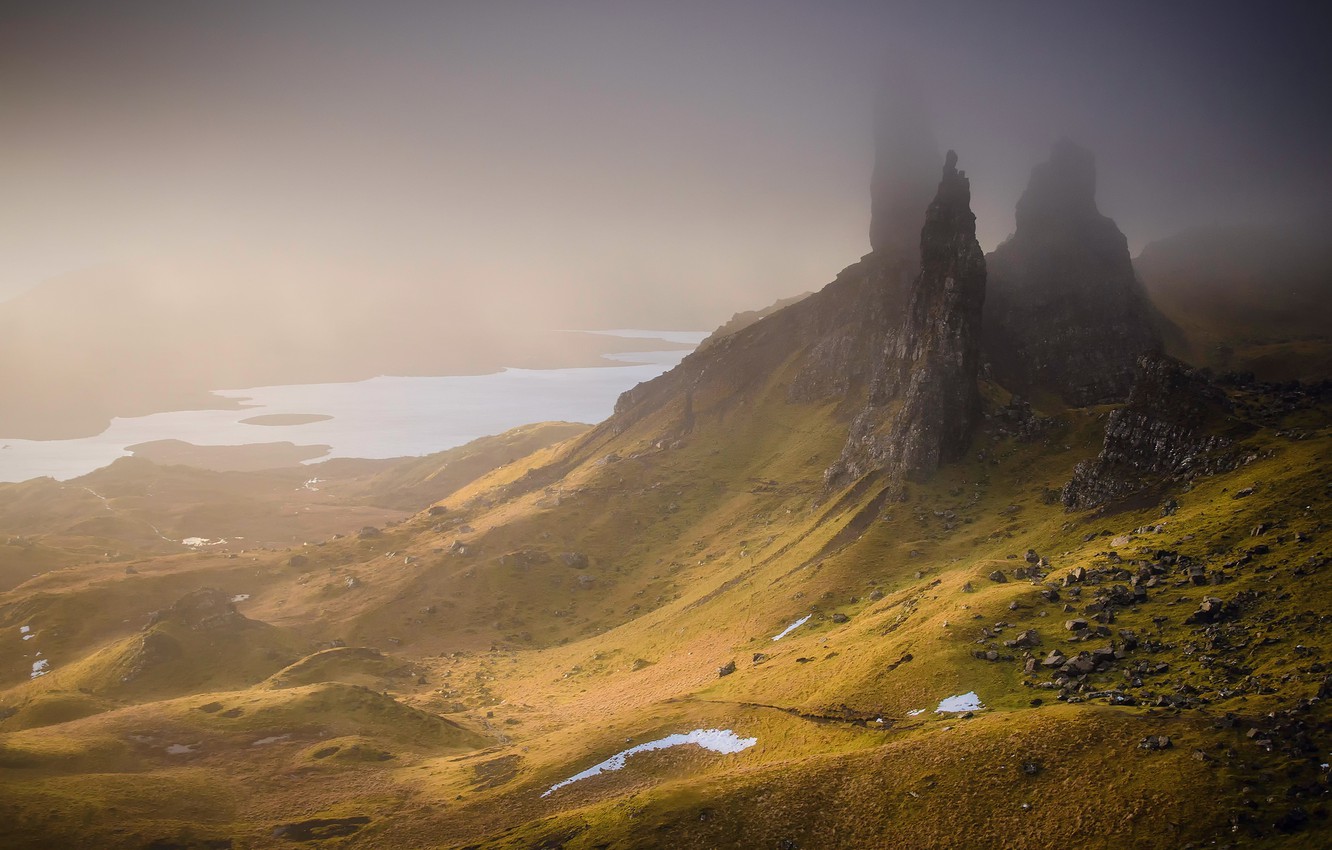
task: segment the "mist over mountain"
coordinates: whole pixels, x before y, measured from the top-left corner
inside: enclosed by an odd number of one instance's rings
[[[1317,379],[1328,375],[1332,360],[1328,345],[1332,325],[1332,225],[1323,219],[1292,222],[1283,227],[1239,226],[1198,228],[1148,245],[1133,262],[1150,297],[1166,321],[1163,331],[1166,347],[1182,359],[1220,371],[1253,372],[1268,380]]]
[[[687,3],[656,7],[437,5],[132,6],[67,23],[48,10],[14,16],[26,41],[0,53],[0,68],[45,70],[0,107],[51,121],[50,92],[104,92],[91,59],[113,57],[106,80],[148,127],[110,122],[105,139],[143,143],[171,128],[181,157],[153,166],[157,192],[193,174],[199,220],[230,221],[233,203],[268,184],[288,246],[173,254],[165,225],[159,261],[107,265],[39,286],[0,305],[0,432],[89,433],[113,415],[207,403],[216,386],[531,367],[567,398],[576,381],[552,365],[608,365],[603,353],[670,343],[572,331],[698,320],[718,329],[684,357],[656,360],[601,423],[537,422],[419,457],[314,459],[324,448],[281,436],[353,414],[312,408],[240,415],[275,441],[241,448],[155,439],[90,475],[0,485],[0,846],[163,850],[316,847],[602,850],[606,848],[1305,848],[1332,844],[1332,378],[1328,244],[1315,209],[1327,116],[1305,109],[1326,55],[1302,10],[1121,4],[1103,9],[1033,5],[737,7]],[[501,398],[405,381],[408,393],[360,430],[402,436],[416,395],[440,423],[464,406],[529,409],[534,383],[512,383]],[[859,138],[854,217],[814,189],[843,167],[817,139]],[[184,91],[209,95],[233,144],[199,149]],[[17,196],[31,204],[47,155],[24,124]],[[67,243],[47,225],[17,228],[73,250],[89,219],[72,214]],[[67,165],[88,139],[45,128]],[[87,197],[92,220],[123,195],[103,185]],[[343,245],[334,220],[380,230]],[[446,238],[467,242],[451,267],[433,253]],[[875,84],[831,85],[869,62]],[[64,37],[90,54],[62,69]],[[436,205],[457,228],[423,226]],[[568,283],[594,266],[622,271]]]

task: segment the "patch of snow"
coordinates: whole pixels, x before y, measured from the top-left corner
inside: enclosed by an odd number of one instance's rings
[[[166,749],[167,754],[173,755],[193,754],[196,750],[196,745],[191,745],[171,744]]]
[[[237,594],[232,597],[230,601],[233,603],[237,603],[246,601],[250,599],[252,595],[243,593],[241,594]]]
[[[935,711],[939,713],[964,712],[979,710],[984,707],[975,691],[942,699]]]
[[[32,663],[32,671],[30,677],[32,679],[38,678],[50,672],[49,660],[45,659],[40,659]]]
[[[21,639],[25,641],[33,639],[36,636],[33,634],[25,634]]]
[[[786,636],[795,629],[806,623],[810,619],[811,615],[806,615],[788,626],[781,632],[770,639],[773,641],[778,641]]]
[[[697,729],[685,734],[674,734],[624,750],[604,761],[553,785],[540,796],[544,798],[566,785],[610,771],[617,771],[625,766],[627,758],[636,754],[690,744],[694,744],[711,751],[723,754],[737,753],[756,745],[757,737],[740,738],[733,731],[714,729]]]
[[[321,489],[313,485],[323,482],[321,478],[316,477],[306,481],[303,485],[303,489],[310,491],[317,491]]]
[[[181,540],[181,544],[193,548],[198,548],[221,545],[227,542],[226,538],[213,539],[198,537],[188,537]]]
[[[907,712],[907,717],[912,717],[917,716],[924,713],[925,709],[915,709]]]
[[[285,740],[291,737],[290,734],[282,734],[284,735],[271,736],[260,739],[253,742],[252,746],[263,746]]]
[[[28,634],[31,630],[30,626],[25,625],[19,627],[20,634]]]

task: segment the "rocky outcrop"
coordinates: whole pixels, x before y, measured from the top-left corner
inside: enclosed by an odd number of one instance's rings
[[[957,458],[966,449],[980,409],[976,379],[980,362],[980,326],[986,279],[985,260],[975,237],[975,218],[970,209],[969,181],[956,167],[956,154],[949,151],[934,201],[929,205],[920,239],[921,270],[912,289],[902,325],[893,336],[893,344],[882,352],[865,407],[854,421],[840,459],[825,473],[829,484],[845,483],[871,471],[883,470],[895,477],[913,479],[927,476],[943,462]]]
[[[1016,210],[1016,233],[987,257],[989,279],[985,318],[985,354],[1000,385],[1028,397],[1049,392],[1076,406],[1123,401],[1132,385],[1135,359],[1143,352],[1160,348],[1149,305],[1134,271],[1126,240],[1114,221],[1100,213],[1095,200],[1096,174],[1093,154],[1066,139],[1056,145],[1049,159],[1035,168]]]
[[[1239,459],[1233,449],[1239,423],[1230,418],[1227,396],[1200,374],[1174,359],[1161,354],[1147,354],[1138,359],[1137,376],[1126,404],[1109,414],[1103,448],[1096,460],[1081,462],[1061,493],[1064,506],[1071,508],[1095,507],[1126,498],[1157,484],[1225,471],[1238,465]]]
[[[247,621],[236,609],[230,594],[216,588],[206,587],[186,594],[168,608],[152,612],[144,631],[159,623],[173,623],[193,629],[213,629],[237,625]]]

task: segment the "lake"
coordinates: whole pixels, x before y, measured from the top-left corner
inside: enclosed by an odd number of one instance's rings
[[[300,445],[329,445],[331,451],[314,462],[336,457],[381,458],[424,455],[537,421],[599,422],[608,417],[619,394],[676,366],[689,350],[673,350],[607,354],[606,358],[624,365],[557,369],[509,369],[485,375],[426,377],[379,377],[357,382],[277,386],[215,391],[221,397],[245,400],[243,409],[177,411],[130,418],[115,418],[107,429],[96,437],[47,441],[0,439],[0,481],[21,481],[44,475],[63,480],[84,475],[128,454],[126,447],[146,442],[173,439],[197,445],[243,445],[287,441]],[[686,331],[646,331],[627,329],[597,332],[604,335],[698,345],[709,333]],[[286,416],[293,421],[307,413],[332,418],[282,426],[245,424],[241,420],[262,416]]]

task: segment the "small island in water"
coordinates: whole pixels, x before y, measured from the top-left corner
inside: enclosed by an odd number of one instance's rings
[[[255,471],[293,465],[322,457],[328,453],[331,447],[327,445],[296,445],[290,442],[279,442],[243,445],[196,445],[180,440],[166,439],[130,445],[125,449],[137,457],[149,460],[160,465],[182,465],[219,472]]]

